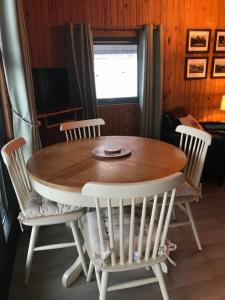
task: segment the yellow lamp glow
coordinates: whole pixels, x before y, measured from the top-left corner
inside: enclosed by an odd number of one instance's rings
[[[225,95],[223,95],[222,98],[221,103],[220,110],[224,110],[225,112]]]

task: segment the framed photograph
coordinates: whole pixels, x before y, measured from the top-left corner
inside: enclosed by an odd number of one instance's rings
[[[211,71],[211,78],[225,78],[225,57],[213,57]]]
[[[214,47],[214,52],[218,53],[220,52],[224,52],[225,54],[225,29],[217,29],[215,30]]]
[[[185,67],[185,79],[203,79],[207,77],[208,59],[207,57],[188,58],[186,56]]]
[[[211,33],[211,29],[188,29],[187,32],[186,53],[208,53],[209,51],[210,39]]]

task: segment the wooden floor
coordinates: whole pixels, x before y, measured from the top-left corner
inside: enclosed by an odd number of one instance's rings
[[[221,300],[225,299],[225,183],[222,187],[211,183],[203,186],[203,191],[204,199],[198,203],[193,204],[193,210],[200,236],[203,246],[203,252],[198,252],[189,227],[170,230],[169,235],[170,239],[177,243],[179,249],[172,255],[177,263],[176,267],[171,266],[169,272],[165,277],[166,282],[171,300]],[[47,300],[51,299],[78,300],[98,299],[98,292],[95,278],[90,283],[86,283],[83,274],[73,285],[66,289],[61,284],[61,277],[65,269],[71,265],[73,261],[75,253],[74,248],[55,250],[47,252],[39,252],[35,254],[31,272],[31,278],[28,286],[23,285],[25,259],[29,238],[29,232],[21,233],[9,298],[11,300]],[[157,284],[149,285],[116,292],[112,292],[108,294],[107,300],[118,299],[125,300],[129,299],[154,300],[162,299],[161,293]],[[71,238],[70,229],[63,225],[61,226],[43,228],[40,234],[40,243],[48,241],[67,240]],[[146,271],[135,271],[133,275],[123,274],[112,278],[112,282],[121,281],[124,277],[143,276],[149,275]]]

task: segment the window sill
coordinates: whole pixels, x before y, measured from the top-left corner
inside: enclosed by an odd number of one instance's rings
[[[97,105],[105,105],[109,104],[107,105],[118,104],[128,104],[139,103],[139,99],[136,97],[134,98],[118,98],[102,99],[97,99]]]

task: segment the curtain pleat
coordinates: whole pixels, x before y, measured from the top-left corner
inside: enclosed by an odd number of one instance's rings
[[[5,132],[7,140],[11,140],[13,137],[13,133],[12,120],[11,111],[9,105],[8,95],[6,83],[4,73],[2,58],[1,51],[0,53],[0,107],[2,108],[2,112],[4,117]]]
[[[77,90],[76,92],[83,107],[83,114],[85,119],[97,118],[97,105],[95,84],[94,67],[93,39],[92,33],[89,24],[77,24],[75,27],[71,22],[69,28],[70,46],[70,50],[72,59],[73,67],[73,75],[74,81],[73,85]]]
[[[27,36],[24,12],[22,0],[17,0],[17,10],[18,20],[20,35],[22,52],[23,58],[24,68],[26,79],[26,84],[27,88],[28,98],[30,109],[30,117],[34,126],[32,126],[32,153],[37,151],[42,148],[41,147],[41,142],[38,128],[40,124],[37,120],[34,90],[32,72],[30,56],[28,39]]]
[[[139,86],[140,120],[140,134],[145,137],[160,138],[161,109],[162,107],[162,92],[163,70],[163,29],[161,24],[155,30],[152,24],[144,25],[144,29],[140,32],[139,52]]]
[[[26,35],[25,25],[23,12],[22,1],[20,0],[2,0],[0,3],[0,17],[1,39],[1,46],[3,59],[4,69],[12,112],[14,137],[22,136],[26,139],[27,145],[23,148],[25,159],[29,159],[30,155],[40,149],[41,146],[38,129],[39,123],[36,118],[35,101],[32,81],[31,68],[28,43]]]

